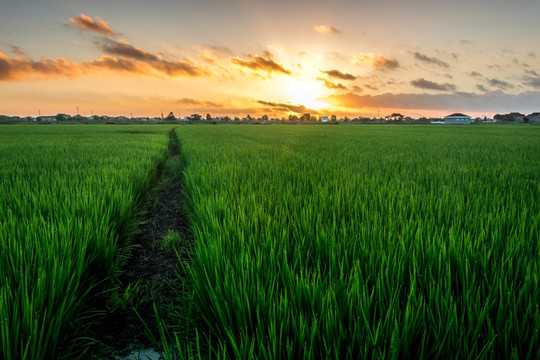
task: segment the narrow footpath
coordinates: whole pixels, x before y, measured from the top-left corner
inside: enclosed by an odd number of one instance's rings
[[[160,339],[154,308],[154,303],[162,320],[172,332],[176,323],[175,312],[181,305],[182,294],[174,293],[182,290],[181,279],[183,275],[179,259],[183,262],[188,262],[192,241],[189,218],[185,212],[183,192],[182,166],[179,145],[176,135],[173,129],[170,134],[169,156],[154,187],[149,191],[139,225],[135,232],[131,245],[124,254],[126,261],[111,292],[105,315],[94,331],[99,350],[97,354],[91,354],[96,358],[115,359],[124,358],[130,354],[152,346],[147,330],[137,312],[156,339]]]

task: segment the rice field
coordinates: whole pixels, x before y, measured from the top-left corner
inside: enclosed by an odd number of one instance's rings
[[[540,358],[540,268],[540,127],[326,126],[292,126],[208,127],[198,126],[177,129],[186,164],[184,174],[196,245],[189,281],[191,303],[198,317],[196,332],[197,351],[207,358],[313,359],[406,358]],[[177,340],[184,355],[194,350]]]
[[[88,321],[88,300],[97,290],[96,286],[113,275],[120,260],[117,255],[133,228],[139,198],[149,185],[168,152],[168,127],[70,126],[4,126],[0,130],[0,359],[43,359],[74,358],[88,340],[81,337],[80,327]]]
[[[176,126],[181,148],[185,197],[195,243],[183,280],[188,297],[184,307],[178,309],[179,325],[163,331],[174,336],[175,348],[165,354],[167,358],[348,359],[540,358],[540,266],[540,126],[293,126],[200,126]],[[3,125],[0,129],[0,359],[37,359],[85,357],[83,329],[88,320],[88,302],[115,275],[122,260],[118,257],[137,221],[141,197],[148,190],[167,156],[170,126],[37,126]]]

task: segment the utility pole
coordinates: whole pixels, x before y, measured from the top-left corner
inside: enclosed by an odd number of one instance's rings
[[[79,115],[79,107],[77,104],[77,115]]]

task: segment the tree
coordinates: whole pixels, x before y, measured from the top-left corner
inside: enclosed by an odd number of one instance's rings
[[[300,118],[300,120],[305,121],[309,121],[311,118],[310,114],[308,113],[303,114]]]
[[[206,115],[206,119],[207,121],[211,121],[212,120],[212,116],[208,113]]]
[[[336,115],[331,115],[330,121],[331,119],[332,122],[336,122],[337,120],[337,119]]]
[[[170,112],[169,113],[165,119],[165,120],[172,121],[176,120],[176,119],[172,111]]]
[[[405,116],[399,113],[392,113],[391,117],[393,118],[397,118],[401,119]]]
[[[66,121],[67,119],[65,115],[60,113],[55,116],[57,122]]]
[[[289,121],[297,121],[298,119],[299,118],[295,115],[291,115],[293,114],[289,115]]]
[[[190,120],[201,120],[202,118],[202,116],[198,114],[193,114],[190,116]]]
[[[264,121],[268,121],[269,119],[268,115],[264,114],[261,119]]]

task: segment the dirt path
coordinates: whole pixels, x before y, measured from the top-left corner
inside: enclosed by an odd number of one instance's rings
[[[98,357],[115,359],[120,355],[127,355],[132,349],[148,347],[151,343],[141,321],[133,309],[135,308],[156,338],[159,339],[154,307],[155,303],[162,319],[166,322],[172,319],[170,315],[175,307],[178,308],[178,297],[171,288],[180,289],[178,274],[181,270],[176,252],[183,261],[187,261],[192,236],[188,217],[183,206],[184,200],[182,190],[182,174],[179,144],[173,130],[170,136],[169,156],[155,187],[148,193],[146,208],[130,247],[125,255],[127,259],[117,280],[116,287],[111,293],[105,316],[94,330],[96,340],[101,343],[99,353],[108,354]]]

